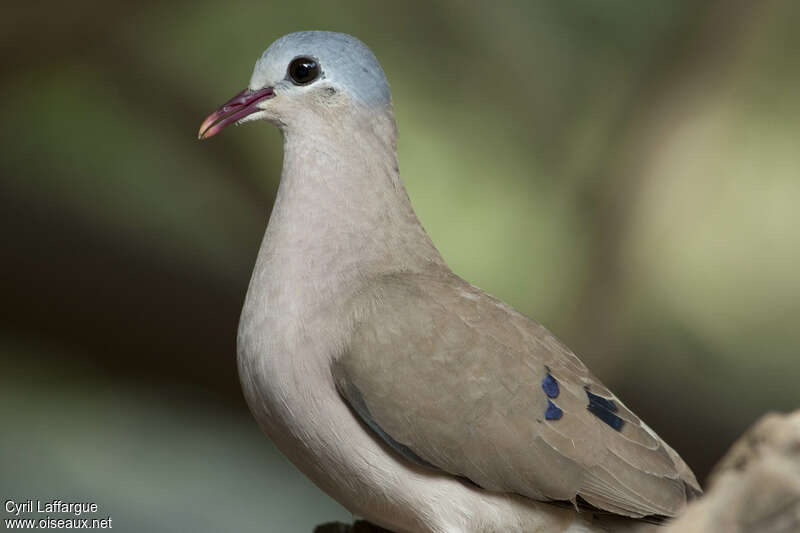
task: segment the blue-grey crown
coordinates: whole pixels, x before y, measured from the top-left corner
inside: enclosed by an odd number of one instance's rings
[[[320,66],[323,78],[366,105],[385,106],[390,104],[391,96],[385,75],[376,57],[366,45],[356,38],[347,34],[323,31],[303,31],[285,35],[272,43],[257,62],[250,83],[250,89],[256,89],[276,84],[285,78],[287,66],[295,58],[305,56],[314,58]]]

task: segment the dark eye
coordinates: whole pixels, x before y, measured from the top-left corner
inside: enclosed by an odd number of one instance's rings
[[[288,73],[294,83],[298,85],[305,85],[315,80],[319,74],[319,67],[316,61],[307,57],[300,57],[292,60],[288,68]]]

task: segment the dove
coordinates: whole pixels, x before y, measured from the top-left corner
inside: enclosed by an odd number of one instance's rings
[[[451,272],[418,220],[399,174],[396,146],[397,131],[388,81],[375,55],[357,38],[341,33],[305,30],[280,37],[258,58],[248,86],[202,122],[198,138],[208,139],[230,125],[263,120],[277,126],[283,135],[283,165],[278,191],[245,298],[237,336],[237,363],[243,394],[259,426],[304,474],[351,512],[392,531],[444,533],[491,532],[545,533],[618,531],[679,514],[701,489],[686,463],[587,369],[577,356],[544,327]]]

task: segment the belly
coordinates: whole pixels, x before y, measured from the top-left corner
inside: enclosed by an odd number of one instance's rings
[[[239,376],[244,396],[253,415],[263,430],[293,462],[302,467],[307,463],[321,463],[320,458],[315,457],[319,440],[320,426],[329,424],[329,416],[324,415],[325,406],[336,400],[332,380],[321,371],[320,364],[315,364],[308,349],[302,352],[281,347],[276,340],[278,334],[270,335],[271,328],[267,327],[262,339],[240,328],[237,352]]]
[[[314,352],[315,346],[296,347],[290,351],[276,351],[273,342],[255,341],[250,332],[240,330],[237,354],[240,379],[246,400],[260,427],[282,452],[313,482],[350,511],[396,531],[428,531],[418,519],[423,506],[408,506],[409,495],[422,494],[419,489],[392,487],[402,480],[397,476],[409,468],[401,458],[392,457],[383,443],[366,430],[337,392],[325,358]],[[410,470],[409,475],[419,475]]]

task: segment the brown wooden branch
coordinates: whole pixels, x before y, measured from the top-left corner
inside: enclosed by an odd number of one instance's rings
[[[705,495],[689,507],[686,513],[667,527],[664,533],[800,533],[800,409],[788,415],[768,414],[763,417],[736,442],[715,468],[711,475],[709,487]]]
[[[391,533],[391,531],[363,520],[359,520],[352,524],[346,524],[339,522],[332,522],[320,525],[314,529],[314,533]]]

